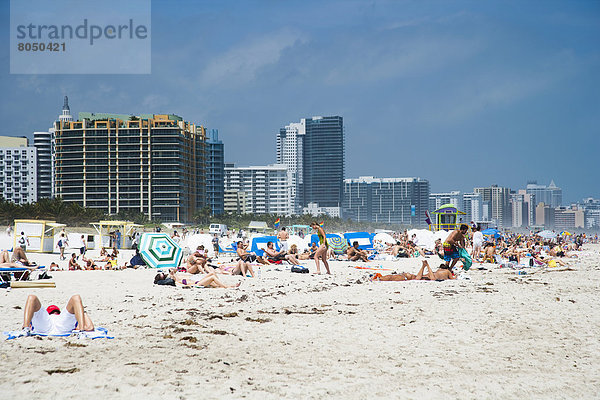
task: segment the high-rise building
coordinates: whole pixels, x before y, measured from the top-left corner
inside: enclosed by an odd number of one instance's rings
[[[429,205],[429,181],[419,178],[388,178],[360,177],[356,179],[344,179],[344,188],[343,217],[352,219],[356,221],[362,221],[419,226],[426,226],[425,215]]]
[[[310,118],[306,118],[302,120],[305,126],[305,131],[303,149],[303,192],[302,205],[305,206],[309,203],[316,203],[321,207],[341,207],[344,193],[345,153],[345,145],[343,119],[341,116],[333,116],[325,117],[318,116]]]
[[[482,195],[479,193],[464,193],[462,197],[463,197],[463,205],[461,210],[465,213],[464,220],[467,222],[473,221],[476,222],[480,222],[484,221],[483,216],[483,208]]]
[[[458,210],[463,211],[463,197],[460,191],[450,191],[452,192],[436,193],[430,193],[429,198],[429,211],[432,212],[438,209],[443,205],[448,204],[452,204],[456,206]]]
[[[536,181],[529,181],[525,189],[527,193],[535,195],[535,206],[541,202],[551,207],[558,207],[562,205],[562,189],[556,186],[553,179],[548,186],[544,185],[538,185]]]
[[[590,197],[582,200],[578,205],[584,210],[585,216],[585,228],[589,228],[598,229],[600,226],[600,199],[596,199]]]
[[[285,165],[279,164],[275,164],[263,166],[236,167],[232,164],[225,164],[225,190],[228,194],[228,201],[234,192],[245,192],[245,213],[262,214],[274,214],[287,216],[292,215],[291,198],[291,178]]]
[[[511,210],[512,222],[511,226],[517,228],[528,226],[529,216],[529,210],[528,205],[525,201],[525,195],[520,193],[511,193],[509,200],[511,206]]]
[[[484,202],[488,201],[491,208],[491,219],[501,228],[507,228],[511,226],[512,222],[512,215],[509,201],[510,189],[508,188],[500,187],[497,185],[492,185],[491,187],[479,188],[474,188],[474,193],[480,193]]]
[[[539,202],[536,207],[536,226],[542,226],[546,228],[554,228],[555,222],[555,208],[545,204],[544,202]]]
[[[0,194],[5,200],[19,204],[31,203],[37,201],[37,151],[35,147],[29,146],[27,138],[23,137],[14,137],[2,136],[0,139]]]
[[[43,198],[48,198],[52,197],[52,186],[53,156],[52,133],[48,131],[46,132],[43,131],[39,132],[34,132],[34,145],[37,150],[37,195],[38,199]]]
[[[144,213],[151,219],[168,222],[179,221],[190,221],[195,213],[206,204],[206,143],[205,128],[185,121],[180,116],[144,114],[137,116],[118,114],[104,114],[80,113],[78,121],[69,121],[65,117],[55,122],[55,187],[56,195],[85,207],[95,208],[109,214],[116,214],[121,212]]]
[[[292,191],[291,198],[294,214],[299,214],[304,204],[304,140],[306,132],[306,128],[305,119],[302,119],[300,123],[291,123],[280,130],[277,136],[277,163],[286,165],[291,178]]]
[[[207,141],[207,190],[208,204],[211,208],[213,215],[219,215],[224,213],[224,144],[218,137],[218,129],[211,129],[208,134]]]

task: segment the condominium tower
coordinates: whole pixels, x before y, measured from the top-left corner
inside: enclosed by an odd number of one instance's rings
[[[509,199],[510,193],[510,189],[496,185],[492,185],[489,187],[474,188],[474,193],[478,193],[481,194],[483,202],[489,202],[491,209],[491,219],[495,221],[500,228],[509,228],[512,224],[512,214]]]
[[[37,201],[37,152],[36,148],[32,146],[28,146],[28,139],[25,137],[20,137],[0,136],[0,194],[3,199],[19,204],[30,203]]]
[[[220,215],[224,213],[224,144],[218,137],[218,129],[212,129],[208,132],[207,143],[207,192],[208,204],[210,207],[213,215]]]
[[[206,141],[205,128],[185,121],[177,115],[147,114],[138,115],[80,113],[77,122],[60,119],[54,124],[55,146],[55,192],[65,200],[76,202],[82,206],[99,209],[108,214],[127,213],[143,213],[152,219],[164,221],[190,221],[196,211],[206,205]]]
[[[277,163],[286,165],[291,174],[293,195],[293,208],[296,213],[310,203],[316,203],[322,207],[341,207],[343,196],[343,183],[345,168],[345,144],[343,120],[341,116],[317,116],[310,118],[302,118],[299,123],[292,123],[280,129],[277,139]]]

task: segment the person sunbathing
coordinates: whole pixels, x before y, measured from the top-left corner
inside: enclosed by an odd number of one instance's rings
[[[421,280],[432,280],[430,281],[447,280],[456,279],[453,273],[449,270],[445,264],[441,264],[439,270],[433,272],[426,259],[424,260],[422,266],[417,275],[406,273],[394,274],[383,276],[379,273],[374,274],[371,280],[384,281],[398,281]],[[427,269],[427,273],[425,273],[425,269]]]
[[[11,259],[12,264],[13,263],[20,264],[20,266],[24,266],[26,267],[31,266],[35,266],[35,263],[30,262],[27,257],[25,252],[22,247],[15,247]]]
[[[287,261],[293,265],[298,265],[299,263],[294,255],[288,254],[284,251],[275,251],[273,242],[269,241],[267,244],[267,248],[264,249],[264,252],[267,257],[267,261],[272,262],[283,261]]]
[[[368,256],[366,252],[366,251],[359,249],[359,245],[358,241],[354,241],[352,247],[348,248],[347,252],[348,260],[351,261],[356,261],[361,260],[365,262],[369,261],[368,260]]]
[[[237,241],[237,248],[236,252],[239,258],[236,267],[232,271],[232,275],[241,275],[245,277],[248,271],[252,275],[250,276],[254,277],[254,271],[250,263],[258,260],[255,254],[248,253],[245,249],[242,241]]]
[[[487,243],[484,247],[484,258],[483,262],[486,263],[494,263],[496,262],[495,258],[496,252],[496,246],[492,243]]]
[[[37,296],[33,295],[28,295],[24,309],[23,329],[29,334],[56,335],[65,335],[70,334],[77,329],[84,331],[94,331],[94,324],[85,311],[80,295],[73,295],[69,300],[63,313],[56,305],[51,305],[44,310]]]
[[[239,282],[235,285],[227,285],[218,279],[216,273],[212,272],[197,280],[193,277],[177,273],[175,269],[171,269],[168,276],[165,272],[159,272],[154,279],[154,283],[160,285],[170,285],[174,286],[177,284],[187,287],[192,286],[199,286],[219,288],[234,288],[240,286],[241,282]]]

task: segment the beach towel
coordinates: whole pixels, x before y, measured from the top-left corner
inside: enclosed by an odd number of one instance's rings
[[[34,333],[23,329],[15,331],[4,331],[3,334],[7,336],[6,340],[16,339],[17,338],[29,336],[39,336],[68,337],[74,335],[79,339],[97,339],[101,338],[108,339],[114,339],[114,336],[108,335],[108,330],[102,327],[98,327],[93,331],[73,331],[69,334],[55,335],[50,335]]]
[[[472,260],[466,249],[462,248],[459,248],[459,255],[463,262],[463,268],[466,272],[467,271],[471,268],[472,264]]]

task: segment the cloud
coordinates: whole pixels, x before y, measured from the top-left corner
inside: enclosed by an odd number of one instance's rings
[[[201,84],[208,86],[245,84],[255,80],[261,69],[271,64],[275,64],[279,61],[284,50],[306,41],[303,35],[297,32],[284,30],[256,38],[245,42],[214,58],[204,69],[199,76]]]

